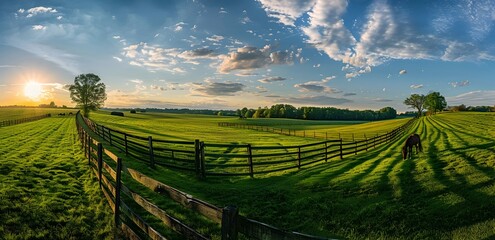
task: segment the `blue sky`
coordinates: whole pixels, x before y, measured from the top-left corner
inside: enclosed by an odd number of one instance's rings
[[[134,107],[235,109],[246,106],[253,108],[280,103],[292,104],[296,106],[328,106],[353,109],[378,109],[389,105],[402,112],[409,109],[401,102],[412,93],[426,94],[431,91],[438,91],[446,98],[449,105],[495,105],[495,30],[495,1],[484,0],[434,1],[405,0],[401,1],[290,0],[224,1],[187,0],[183,1],[6,1],[0,2],[0,91],[0,105],[22,104],[35,105],[52,101],[59,105],[73,105],[63,85],[73,83],[74,77],[82,73],[96,73],[107,86],[107,107]],[[36,81],[40,87],[35,97],[26,94],[26,88]]]

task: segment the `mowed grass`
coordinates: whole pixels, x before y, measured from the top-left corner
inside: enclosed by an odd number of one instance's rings
[[[62,113],[66,113],[66,115],[71,112],[74,114],[79,110],[75,109],[52,108],[14,108],[8,107],[6,108],[0,108],[0,121],[9,120],[13,120],[31,117],[38,116],[46,114],[50,114],[53,116],[57,116],[57,114]]]
[[[284,229],[322,236],[358,239],[495,239],[495,113],[448,113],[419,119],[409,132],[420,134],[423,144],[424,152],[414,156],[413,160],[403,160],[400,151],[406,135],[397,141],[342,160],[336,159],[295,172],[275,174],[267,176],[259,175],[253,179],[246,177],[227,178],[209,177],[205,180],[197,180],[192,174],[160,167],[152,169],[134,160],[125,158],[123,163],[156,179],[218,206],[237,205],[243,215]],[[159,202],[164,197],[150,194],[149,198]],[[248,136],[252,130],[239,130]],[[105,119],[109,116],[99,115],[95,119]],[[297,141],[302,138],[291,137]]]
[[[0,239],[113,239],[112,228],[112,212],[94,179],[76,139],[75,117],[60,118],[53,117],[8,127],[0,127]]]
[[[410,119],[398,119],[383,121],[372,122],[352,121],[311,121],[292,119],[240,119],[236,117],[181,114],[155,113],[142,113],[132,114],[125,111],[125,117],[113,116],[107,111],[98,111],[90,116],[91,119],[104,126],[141,136],[152,136],[156,139],[193,141],[198,139],[207,143],[220,143],[266,145],[298,145],[317,142],[324,140],[321,138],[312,139],[315,130],[320,136],[324,136],[324,132],[329,132],[329,139],[337,139],[340,131],[342,133],[341,137],[345,137],[349,141],[352,133],[356,133],[356,138],[363,138],[364,134],[369,137],[392,130],[408,121]],[[296,135],[299,137],[287,136],[282,134],[228,127],[218,127],[218,122],[228,122],[244,124],[249,124],[299,130],[308,130],[307,137],[302,137],[300,132]]]

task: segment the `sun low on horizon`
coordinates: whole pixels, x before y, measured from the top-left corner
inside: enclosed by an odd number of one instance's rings
[[[23,94],[24,92],[24,96],[28,98],[30,100],[38,102],[40,101],[43,95],[43,88],[41,84],[33,80],[31,80],[25,84]]]

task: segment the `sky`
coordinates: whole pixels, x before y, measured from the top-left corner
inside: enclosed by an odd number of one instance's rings
[[[432,91],[438,91],[446,98],[448,105],[495,105],[495,0],[389,0],[357,1],[335,0],[280,0],[232,1],[228,0],[108,1],[21,1],[0,1],[0,105],[32,105],[47,104],[52,100],[58,105],[74,106],[64,85],[72,84],[77,74],[96,73],[106,86],[107,98],[105,107],[133,107],[215,109],[257,108],[281,103],[297,106],[313,106],[376,110],[389,106],[401,112],[411,110],[402,101],[412,94],[427,94]]]

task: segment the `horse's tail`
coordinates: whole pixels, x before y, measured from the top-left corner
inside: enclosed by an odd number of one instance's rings
[[[418,138],[418,143],[420,152],[423,152],[422,143],[421,145],[421,140],[422,139]]]

